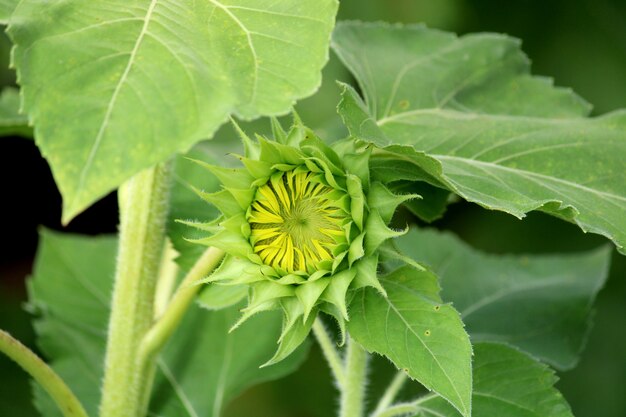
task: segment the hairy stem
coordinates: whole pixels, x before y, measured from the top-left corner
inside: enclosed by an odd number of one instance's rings
[[[327,361],[339,388],[342,389],[345,385],[345,373],[342,360],[321,319],[318,317],[314,322],[312,329],[315,336]]]
[[[171,300],[156,322],[146,334],[141,342],[138,354],[138,370],[142,373],[151,374],[154,370],[156,357],[178,326],[197,293],[203,286],[196,283],[211,273],[214,269],[218,267],[225,254],[222,250],[211,247],[204,252],[184,278]],[[142,381],[142,410],[147,410],[152,382],[152,377]]]
[[[169,239],[165,239],[163,253],[159,273],[159,277],[156,285],[154,307],[154,320],[158,319],[163,314],[169,303],[176,284],[176,281],[179,268],[175,261],[178,253]]]
[[[158,279],[156,284],[154,304],[154,321],[158,320],[165,311],[170,301],[176,284],[178,272],[178,266],[175,261],[178,254],[169,239],[165,238],[163,252],[160,265]],[[156,366],[147,366],[140,363],[138,369],[142,369],[142,367],[146,367],[144,380],[140,381],[142,385],[140,391],[142,396],[141,403],[140,415],[143,416],[147,414],[153,382],[156,371]],[[138,358],[141,362],[141,353]]]
[[[341,394],[340,407],[340,417],[363,417],[365,394],[367,361],[368,357],[366,351],[357,342],[348,337],[345,369],[346,369],[344,384]]]
[[[399,370],[381,398],[371,416],[377,416],[389,407],[395,399],[399,392],[408,378],[405,372],[401,370]]]
[[[412,403],[401,403],[392,406],[380,412],[372,414],[372,417],[396,417],[412,415],[419,411],[419,407]]]
[[[372,413],[371,417],[398,417],[403,416],[412,415],[420,411],[420,404],[430,399],[437,397],[437,394],[432,393],[423,396],[411,402],[401,403],[396,404],[388,406],[384,409],[378,410],[378,406],[376,411]]]
[[[165,311],[159,319],[151,328],[142,340],[139,352],[140,362],[145,364],[153,359],[155,355],[159,352],[177,327],[195,296],[202,286],[195,283],[200,280],[212,272],[221,262],[225,254],[221,249],[212,247],[207,249],[184,278]]]
[[[44,362],[33,352],[5,331],[0,330],[0,352],[5,354],[25,370],[51,397],[59,408],[64,417],[87,417],[87,414],[82,405],[62,379]]]
[[[139,173],[121,186],[118,193],[120,206],[120,233],[117,264],[105,361],[105,370],[100,413],[101,417],[138,417],[142,411],[142,393],[140,387],[153,373],[148,370],[142,371],[138,368],[137,355],[140,343],[153,322],[155,290],[163,247],[171,176],[171,164],[163,164]]]

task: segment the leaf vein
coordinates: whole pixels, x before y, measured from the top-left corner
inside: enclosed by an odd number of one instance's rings
[[[256,99],[258,84],[258,80],[259,76],[258,72],[259,66],[259,59],[252,38],[252,34],[239,18],[232,12],[229,10],[236,7],[231,6],[227,6],[216,0],[208,0],[222,10],[237,24],[245,35],[247,39],[248,46],[253,60],[253,82],[250,102],[254,102]]]
[[[192,403],[182,388],[178,383],[175,377],[170,369],[165,362],[160,357],[157,362],[157,363],[162,372],[172,387],[176,395],[180,401],[184,408],[184,409],[190,417],[199,417],[199,415],[194,408]]]
[[[463,398],[458,391],[456,385],[448,374],[444,367],[440,363],[438,358],[426,344],[420,336],[413,329],[399,310],[393,305],[389,299],[385,299],[390,307],[410,331],[422,345],[431,356],[436,364],[449,382],[457,397],[460,403],[464,405],[465,411],[467,411],[465,402]]]
[[[115,88],[107,106],[104,117],[90,151],[86,162],[81,171],[74,199],[80,194],[85,182],[86,176],[92,165],[99,148],[106,129],[107,128],[116,102],[123,85],[126,83],[128,76],[134,63],[141,44],[147,31],[153,12],[159,0],[152,0],[143,19],[143,25],[132,50],[130,54],[128,62]]]
[[[470,164],[486,165],[498,169],[511,172],[520,175],[528,177],[537,177],[548,181],[552,181],[588,192],[599,196],[604,199],[611,199],[620,200],[626,202],[626,198],[615,194],[589,188],[573,182],[550,176],[519,169],[520,168],[514,168],[503,166],[488,162],[476,160],[469,160],[465,158],[445,155],[441,155],[433,154],[432,157],[443,160],[456,160],[463,163]]]

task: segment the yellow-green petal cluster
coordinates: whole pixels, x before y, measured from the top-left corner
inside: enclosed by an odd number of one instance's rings
[[[294,169],[286,172],[278,171],[271,176],[268,182],[258,187],[252,204],[247,216],[251,229],[250,243],[252,244],[254,253],[260,256],[263,264],[271,266],[285,275],[289,273],[302,273],[313,274],[316,270],[328,269],[337,253],[347,242],[343,228],[350,220],[349,213],[341,207],[338,198],[341,194],[325,184],[322,176],[303,169]]]
[[[255,142],[241,133],[246,152],[240,159],[243,167],[235,169],[202,164],[221,180],[223,187],[221,191],[209,194],[198,192],[202,197],[220,210],[222,214],[215,224],[197,226],[216,233],[197,242],[223,249],[228,255],[221,267],[205,281],[215,285],[246,285],[250,287],[248,304],[235,327],[256,313],[268,310],[283,309],[284,321],[278,352],[267,364],[281,360],[299,346],[306,337],[318,312],[324,312],[335,317],[342,330],[349,317],[347,306],[351,290],[370,285],[385,293],[377,278],[378,249],[388,239],[402,234],[387,227],[397,205],[413,196],[395,196],[381,183],[372,181],[369,170],[370,148],[350,140],[340,141],[331,147],[297,121],[288,133],[273,122],[275,141],[259,137]]]

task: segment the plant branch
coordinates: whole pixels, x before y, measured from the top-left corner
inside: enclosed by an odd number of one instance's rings
[[[54,370],[29,349],[5,331],[0,330],[0,352],[5,354],[25,370],[50,395],[65,417],[87,417],[87,414],[82,405],[70,389]]]
[[[437,394],[432,393],[423,396],[411,402],[401,403],[396,404],[389,406],[384,409],[378,410],[372,413],[372,417],[398,417],[416,413],[420,411],[420,404],[432,398],[437,397]]]
[[[372,413],[372,417],[377,416],[389,407],[395,399],[399,392],[408,378],[405,372],[400,369],[396,374],[388,387],[378,403],[375,409]]]
[[[364,403],[367,361],[368,357],[366,352],[361,345],[349,337],[347,343],[345,383],[341,392],[340,409],[340,417],[362,417],[364,410]]]
[[[157,320],[165,311],[171,299],[176,283],[179,268],[175,261],[178,254],[169,239],[165,237],[163,252],[160,264],[159,273],[156,285],[154,303],[154,320]],[[140,391],[142,396],[140,402],[141,406],[140,415],[145,416],[149,405],[151,391],[156,370],[156,366],[148,366],[144,374],[145,378],[141,383]],[[141,370],[143,365],[141,365],[137,368]],[[141,358],[141,353],[138,357]]]
[[[380,412],[373,414],[372,417],[395,417],[404,416],[415,413],[419,411],[419,407],[412,403],[400,403],[392,406]]]
[[[153,372],[139,372],[137,365],[137,353],[141,341],[153,322],[155,290],[163,248],[171,178],[171,163],[166,163],[141,172],[122,185],[119,190],[120,216],[120,231],[117,266],[113,295],[105,364],[105,370],[100,413],[101,417],[139,417],[142,411],[142,393],[140,387]]]
[[[332,372],[338,386],[341,390],[345,385],[345,372],[342,359],[323,323],[319,317],[314,321],[312,329]]]
[[[141,342],[139,353],[139,361],[144,364],[151,361],[162,348],[177,327],[195,296],[202,287],[202,285],[197,285],[197,282],[211,273],[221,262],[225,254],[221,249],[210,247],[203,254],[196,262],[192,268],[184,278],[161,317],[158,320],[150,329]]]
[[[176,329],[193,300],[202,285],[197,285],[197,281],[208,275],[219,265],[225,254],[222,250],[215,248],[208,248],[197,261],[182,281],[173,297],[143,339],[140,345],[137,360],[138,364],[137,369],[150,377],[143,380],[141,388],[142,396],[141,401],[143,414],[148,408],[156,357]]]
[[[175,261],[178,253],[169,239],[165,239],[163,253],[159,270],[159,277],[156,285],[154,307],[154,320],[158,319],[163,314],[169,303],[176,284],[176,280],[179,268]]]

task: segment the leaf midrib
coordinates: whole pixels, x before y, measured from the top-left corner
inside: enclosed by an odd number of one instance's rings
[[[505,288],[495,292],[492,294],[482,298],[460,311],[461,317],[466,318],[477,311],[498,301],[509,296],[524,292],[537,290],[554,286],[561,286],[571,284],[573,283],[565,279],[563,279],[556,281],[534,283],[526,285],[522,285]],[[440,279],[444,279],[443,274]]]
[[[433,107],[431,108],[424,108],[398,113],[375,120],[376,124],[380,127],[389,123],[399,122],[403,119],[413,116],[428,115],[435,115],[458,120],[467,120],[488,119],[519,122],[527,121],[531,121],[535,123],[552,124],[568,124],[574,122],[588,121],[589,119],[578,116],[574,117],[570,116],[569,117],[557,118],[553,117],[549,118],[537,116],[519,115],[512,115],[474,112],[463,112],[456,110],[444,108],[439,108]]]
[[[439,108],[427,108],[425,109],[418,109],[393,115],[376,120],[372,116],[370,119],[374,121],[380,127],[390,122],[412,116],[421,114],[428,115],[436,115],[456,119],[473,120],[483,118],[516,122],[529,121],[546,125],[559,125],[575,123],[585,121],[587,122],[595,120],[580,117],[560,118],[546,118],[530,116],[487,114],[472,112],[462,112],[454,110]],[[509,167],[490,162],[482,161],[477,159],[448,155],[425,153],[427,155],[440,160],[455,160],[470,164],[482,165],[515,173],[519,175],[536,177],[548,181],[552,181],[597,195],[601,198],[605,198],[620,200],[626,202],[626,198],[615,194],[594,189],[569,181],[555,177],[516,168]]]
[[[496,396],[478,391],[474,391],[473,395],[482,397],[487,398],[491,400],[499,401],[503,403],[507,404],[523,411],[529,413],[533,415],[537,415],[533,410],[526,407],[515,402],[507,400],[501,397]]]
[[[143,19],[143,24],[129,57],[127,64],[117,83],[107,107],[103,120],[100,125],[98,132],[91,148],[86,162],[83,167],[80,174],[77,188],[73,200],[77,199],[83,189],[87,174],[91,168],[96,155],[99,149],[118,97],[123,86],[126,82],[129,74],[134,64],[138,51],[145,36],[152,17],[153,12],[159,0],[152,0]],[[67,205],[73,208],[75,201],[73,201]]]
[[[224,349],[225,354],[220,368],[217,387],[216,386],[213,408],[213,415],[218,416],[220,415],[223,402],[228,373],[231,365],[232,355],[232,349],[231,349],[233,341],[232,333],[229,333],[226,337],[226,343]]]
[[[172,387],[181,404],[187,413],[191,417],[199,417],[198,413],[197,413],[182,387],[179,384],[171,370],[163,359],[159,358],[157,361],[157,364],[163,374]]]
[[[441,364],[436,356],[419,335],[419,334],[415,332],[405,318],[398,309],[394,306],[389,298],[385,298],[390,310],[391,308],[405,325],[407,329],[416,337],[432,357],[439,368],[443,373],[449,382],[461,403],[464,405],[464,409],[462,413],[465,415],[468,411],[467,406],[463,398],[457,389],[456,385]],[[381,279],[381,281],[391,284],[406,288],[408,288],[400,284],[396,283],[392,281]],[[433,301],[419,294],[420,297],[429,302]],[[415,294],[414,290],[408,289],[413,293]]]
[[[237,16],[237,15],[229,10],[232,8],[221,3],[217,0],[209,0],[209,2],[213,4],[224,12],[236,25],[240,27],[241,31],[245,34],[250,52],[253,60],[253,82],[251,95],[249,100],[251,104],[256,100],[256,96],[258,87],[258,81],[259,61],[252,37],[252,33]],[[253,10],[252,8],[247,10]]]
[[[439,160],[456,160],[471,165],[473,164],[487,166],[491,168],[504,170],[522,176],[536,177],[547,181],[551,181],[597,195],[606,200],[606,198],[620,200],[626,202],[626,198],[615,194],[590,188],[571,181],[564,180],[559,178],[517,168],[513,168],[489,162],[471,159],[455,156],[436,154],[426,154]]]

